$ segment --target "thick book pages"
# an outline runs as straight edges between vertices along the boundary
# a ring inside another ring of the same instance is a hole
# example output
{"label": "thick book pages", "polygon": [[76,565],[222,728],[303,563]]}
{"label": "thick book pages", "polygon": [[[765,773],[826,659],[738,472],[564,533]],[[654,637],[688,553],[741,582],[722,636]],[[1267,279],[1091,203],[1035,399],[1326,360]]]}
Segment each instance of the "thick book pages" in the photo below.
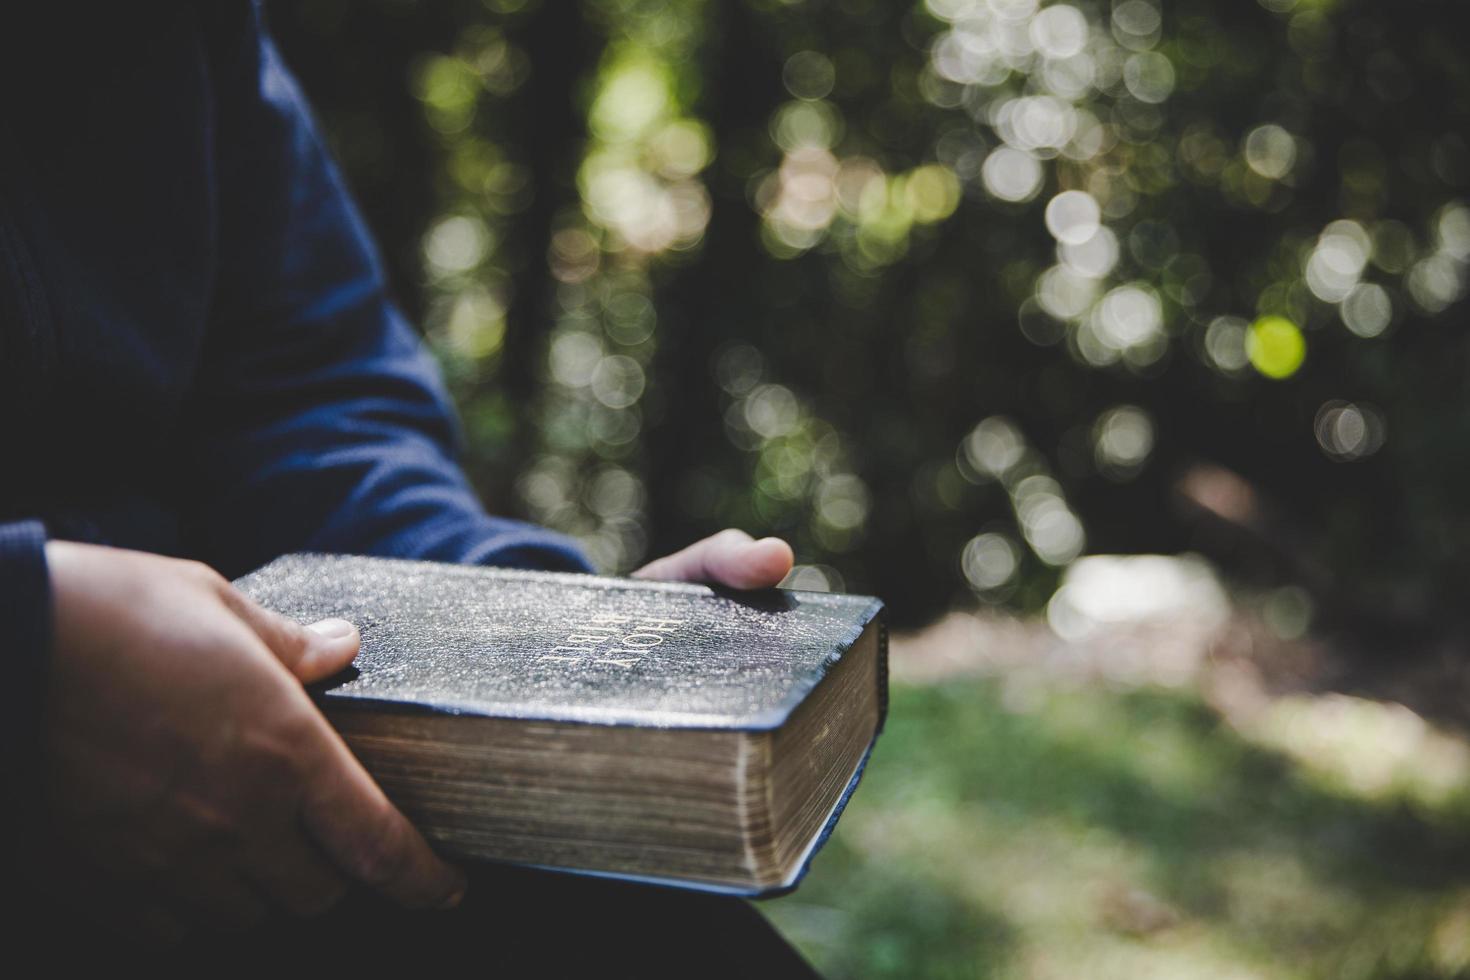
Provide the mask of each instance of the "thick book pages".
{"label": "thick book pages", "polygon": [[468,856],[754,895],[785,891],[796,884],[853,793],[886,710],[886,639],[881,602],[868,597],[780,590],[740,593],[695,585],[346,556],[290,555],[239,580],[236,585],[263,605],[303,622],[336,616],[357,623],[364,643],[353,669],[316,692],[323,710],[392,799],[444,850]]}

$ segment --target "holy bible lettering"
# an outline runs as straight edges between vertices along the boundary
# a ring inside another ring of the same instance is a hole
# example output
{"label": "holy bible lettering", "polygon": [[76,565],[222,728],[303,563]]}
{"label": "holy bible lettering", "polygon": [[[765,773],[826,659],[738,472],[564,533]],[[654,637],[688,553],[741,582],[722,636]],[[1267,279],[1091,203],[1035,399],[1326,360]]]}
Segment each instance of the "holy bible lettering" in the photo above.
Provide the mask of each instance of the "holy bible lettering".
{"label": "holy bible lettering", "polygon": [[629,668],[637,664],[648,649],[661,644],[667,635],[683,624],[683,620],[601,613],[574,627],[574,632],[544,655],[542,659],[572,663],[583,662]]}
{"label": "holy bible lettering", "polygon": [[384,789],[438,847],[457,855],[749,895],[775,894],[795,886],[854,791],[882,725],[886,707],[887,643],[881,602],[868,597],[781,590],[737,593],[696,585],[342,556],[290,555],[236,583],[261,604],[304,622],[337,615],[359,625],[363,647],[351,671],[314,691],[322,710]]}

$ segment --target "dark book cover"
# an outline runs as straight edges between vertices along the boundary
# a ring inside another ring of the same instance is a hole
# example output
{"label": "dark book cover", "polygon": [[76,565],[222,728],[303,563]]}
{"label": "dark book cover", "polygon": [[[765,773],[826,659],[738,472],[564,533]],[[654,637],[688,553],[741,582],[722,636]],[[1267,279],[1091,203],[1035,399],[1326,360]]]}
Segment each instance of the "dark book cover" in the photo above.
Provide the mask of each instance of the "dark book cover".
{"label": "dark book cover", "polygon": [[[741,593],[701,585],[349,556],[293,555],[279,559],[235,583],[258,603],[304,623],[335,616],[356,623],[363,646],[352,670],[316,692],[325,706],[335,710],[355,707],[610,726],[759,732],[778,729],[875,620],[879,635],[879,729],[886,704],[886,648],[882,603],[875,598],[777,589]],[[795,876],[784,888],[792,887],[835,822],[861,775],[866,753]]]}

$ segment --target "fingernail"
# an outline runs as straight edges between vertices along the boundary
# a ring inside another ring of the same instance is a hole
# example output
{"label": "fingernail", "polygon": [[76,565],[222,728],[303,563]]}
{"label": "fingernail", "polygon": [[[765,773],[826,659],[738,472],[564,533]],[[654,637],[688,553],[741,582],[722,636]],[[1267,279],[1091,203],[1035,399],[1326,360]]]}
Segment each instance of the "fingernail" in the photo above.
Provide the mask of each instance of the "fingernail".
{"label": "fingernail", "polygon": [[467,888],[467,884],[462,881],[458,887],[438,906],[442,910],[450,910],[459,906],[464,898]]}
{"label": "fingernail", "polygon": [[307,629],[319,635],[329,639],[343,639],[351,636],[355,632],[355,627],[345,620],[338,618],[330,618],[308,625]]}

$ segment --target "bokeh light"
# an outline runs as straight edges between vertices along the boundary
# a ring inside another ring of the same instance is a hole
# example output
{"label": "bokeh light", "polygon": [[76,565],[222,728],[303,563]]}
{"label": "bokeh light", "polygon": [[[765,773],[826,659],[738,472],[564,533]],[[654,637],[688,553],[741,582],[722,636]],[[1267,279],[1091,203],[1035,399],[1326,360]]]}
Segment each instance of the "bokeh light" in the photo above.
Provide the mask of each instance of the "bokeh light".
{"label": "bokeh light", "polygon": [[1281,316],[1265,316],[1252,323],[1245,335],[1245,351],[1248,359],[1258,372],[1268,378],[1279,380],[1288,378],[1299,369],[1306,357],[1306,343],[1300,329],[1290,320]]}
{"label": "bokeh light", "polygon": [[1329,401],[1320,408],[1315,419],[1315,434],[1323,452],[1335,460],[1344,461],[1356,460],[1373,454],[1381,448],[1386,438],[1386,427],[1381,413],[1374,406],[1341,401]]}
{"label": "bokeh light", "polygon": [[882,595],[896,627],[942,643],[943,684],[895,687],[899,767],[877,766],[840,839],[781,921],[841,977],[970,974],[1017,976],[1456,976],[1470,965],[1470,915],[1437,842],[1403,880],[1374,872],[1376,853],[1411,866],[1431,811],[1438,831],[1460,825],[1468,744],[1406,708],[1354,695],[1282,693],[1251,679],[1278,662],[1295,678],[1314,676],[1324,635],[1412,637],[1420,623],[1454,623],[1468,574],[1457,446],[1464,433],[1462,306],[1470,283],[1470,98],[1447,7],[1296,0],[1176,5],[1146,0],[937,0],[843,4],[489,0],[482,4],[315,1],[278,8],[344,57],[314,81],[333,144],[383,241],[396,295],[422,322],[462,408],[468,472],[493,509],[541,521],[577,537],[604,571],[622,571],[726,525],[790,539],[800,562],[787,585]]}

